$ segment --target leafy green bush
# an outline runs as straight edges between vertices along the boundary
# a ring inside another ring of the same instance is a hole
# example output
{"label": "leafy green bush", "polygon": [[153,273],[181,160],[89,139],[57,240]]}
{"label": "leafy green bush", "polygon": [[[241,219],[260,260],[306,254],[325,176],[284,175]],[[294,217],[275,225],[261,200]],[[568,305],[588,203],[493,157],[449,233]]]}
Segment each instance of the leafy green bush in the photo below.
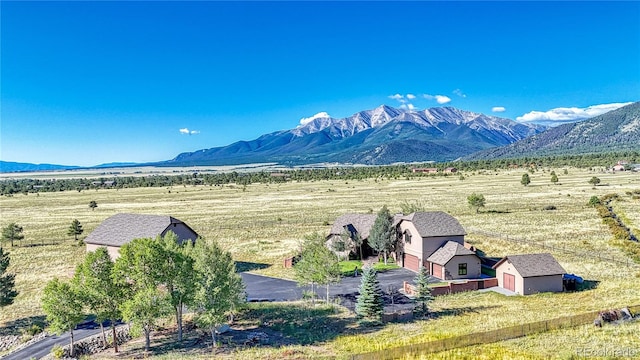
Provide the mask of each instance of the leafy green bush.
{"label": "leafy green bush", "polygon": [[39,324],[32,324],[32,325],[25,329],[24,332],[25,333],[30,335],[33,336],[42,332],[43,331],[43,327]]}
{"label": "leafy green bush", "polygon": [[65,352],[62,346],[55,344],[51,350],[50,354],[56,359],[62,359],[63,357]]}
{"label": "leafy green bush", "polygon": [[589,206],[594,207],[601,204],[601,203],[600,199],[596,196],[594,195],[593,197],[592,195],[588,203]]}

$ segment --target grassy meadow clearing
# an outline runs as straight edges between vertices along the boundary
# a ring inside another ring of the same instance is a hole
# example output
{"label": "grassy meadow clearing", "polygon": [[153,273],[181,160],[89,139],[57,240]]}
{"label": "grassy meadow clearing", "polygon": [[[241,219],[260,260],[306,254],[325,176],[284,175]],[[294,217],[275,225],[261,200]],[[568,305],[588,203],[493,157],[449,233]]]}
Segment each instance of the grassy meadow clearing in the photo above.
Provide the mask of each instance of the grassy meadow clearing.
{"label": "grassy meadow clearing", "polygon": [[[216,239],[231,252],[240,266],[265,275],[293,278],[293,272],[282,267],[282,258],[294,254],[305,234],[316,232],[327,233],[334,218],[347,212],[377,212],[384,204],[393,212],[400,212],[402,202],[418,201],[428,210],[442,210],[456,217],[470,234],[465,239],[490,256],[549,251],[541,248],[480,235],[473,230],[484,230],[592,253],[593,257],[581,257],[560,252],[552,253],[565,269],[597,284],[591,291],[511,297],[490,293],[469,292],[439,297],[432,304],[433,311],[439,315],[434,319],[359,331],[353,323],[335,334],[308,344],[296,344],[280,349],[253,348],[233,353],[233,358],[280,357],[287,351],[303,351],[305,356],[339,355],[371,351],[596,310],[640,304],[640,266],[627,267],[598,260],[598,253],[624,260],[629,257],[619,248],[612,245],[611,235],[593,208],[586,205],[591,197],[615,192],[622,196],[611,204],[637,233],[640,226],[640,201],[624,193],[640,189],[640,175],[636,173],[604,173],[572,168],[564,176],[561,168],[540,170],[530,175],[532,183],[526,187],[519,183],[524,170],[488,170],[464,173],[466,179],[460,180],[459,175],[430,177],[333,181],[290,182],[279,184],[264,184],[212,186],[176,186],[165,188],[108,189],[32,194],[0,198],[1,227],[13,221],[24,227],[25,242],[53,244],[11,248],[5,243],[11,257],[9,272],[16,273],[16,286],[20,294],[13,305],[0,309],[0,335],[14,332],[34,319],[41,318],[40,296],[46,282],[56,277],[69,277],[84,255],[84,247],[75,245],[72,236],[65,235],[72,220],[78,218],[85,230],[84,237],[106,218],[117,213],[126,212],[170,215],[184,221],[203,237]],[[628,326],[634,331],[614,331],[605,329],[577,328],[485,346],[486,351],[503,351],[506,355],[526,353],[531,359],[573,350],[574,346],[570,341],[557,341],[552,349],[542,345],[546,336],[586,340],[592,337],[602,339],[637,336],[637,324]],[[468,206],[466,198],[473,192],[484,194],[487,206],[478,214]],[[603,181],[595,188],[587,182],[594,175]],[[550,183],[551,169],[558,174],[559,184]],[[93,211],[87,206],[94,199],[99,206]],[[472,347],[461,354],[475,355]],[[557,210],[543,210],[552,204]]]}

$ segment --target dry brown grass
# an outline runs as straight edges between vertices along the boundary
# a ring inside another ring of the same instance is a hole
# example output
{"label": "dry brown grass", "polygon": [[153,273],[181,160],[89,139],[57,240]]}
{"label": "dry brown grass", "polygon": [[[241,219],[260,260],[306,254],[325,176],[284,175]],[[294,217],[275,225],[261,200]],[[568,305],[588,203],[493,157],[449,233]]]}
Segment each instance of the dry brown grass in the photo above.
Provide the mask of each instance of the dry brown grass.
{"label": "dry brown grass", "polygon": [[[252,184],[244,192],[241,186],[178,186],[167,188],[103,189],[96,191],[45,193],[0,198],[1,226],[14,221],[24,227],[26,237],[37,242],[45,239],[60,240],[60,244],[9,249],[12,257],[11,271],[17,274],[16,282],[20,294],[14,305],[1,309],[0,327],[19,319],[41,315],[39,296],[47,280],[59,276],[68,276],[80,260],[84,249],[75,246],[65,231],[75,217],[84,225],[86,235],[108,216],[121,212],[169,214],[184,221],[206,238],[217,238],[233,255],[236,260],[271,265],[257,272],[273,276],[292,277],[292,272],[281,266],[283,257],[294,253],[303,235],[317,231],[326,233],[332,220],[346,212],[374,212],[386,205],[396,213],[404,201],[420,200],[431,210],[443,210],[458,218],[464,227],[492,231],[625,259],[625,253],[609,244],[610,235],[593,208],[586,205],[591,196],[625,192],[640,188],[640,177],[634,173],[604,174],[569,168],[569,175],[560,175],[560,185],[551,185],[549,171],[562,174],[562,169],[548,169],[531,174],[532,184],[526,188],[520,184],[521,171],[488,171],[464,174],[469,177],[462,181],[456,176],[399,180],[327,181],[275,184]],[[447,314],[435,320],[391,325],[367,334],[343,336],[320,346],[337,353],[352,353],[390,347],[583,312],[638,303],[640,290],[640,271],[598,261],[595,257],[584,258],[553,253],[567,271],[599,282],[598,288],[590,291],[508,298],[495,294],[466,293],[437,298],[433,305],[434,310]],[[490,256],[545,251],[538,248],[472,234],[467,239]],[[484,194],[488,206],[479,214],[468,207],[466,197],[473,192]],[[636,223],[640,208],[640,201],[627,200],[621,210]],[[587,181],[595,174],[605,185],[594,188]],[[98,208],[93,212],[87,207],[90,200],[97,200]],[[542,210],[547,205],[557,206],[555,211]]]}

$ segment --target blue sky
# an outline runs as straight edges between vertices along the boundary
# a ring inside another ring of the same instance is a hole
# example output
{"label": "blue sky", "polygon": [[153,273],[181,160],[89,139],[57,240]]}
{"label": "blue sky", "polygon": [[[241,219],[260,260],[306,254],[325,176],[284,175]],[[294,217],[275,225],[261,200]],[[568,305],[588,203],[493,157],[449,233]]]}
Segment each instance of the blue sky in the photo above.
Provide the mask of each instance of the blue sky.
{"label": "blue sky", "polygon": [[640,2],[400,2],[66,2],[1,2],[1,92],[0,159],[7,161],[87,165],[119,161],[147,162],[170,159],[181,152],[226,145],[239,140],[251,140],[262,134],[295,127],[301,119],[325,111],[337,118],[384,104],[422,109],[437,106],[447,106],[522,120],[579,116],[598,112],[599,105],[640,100]]}

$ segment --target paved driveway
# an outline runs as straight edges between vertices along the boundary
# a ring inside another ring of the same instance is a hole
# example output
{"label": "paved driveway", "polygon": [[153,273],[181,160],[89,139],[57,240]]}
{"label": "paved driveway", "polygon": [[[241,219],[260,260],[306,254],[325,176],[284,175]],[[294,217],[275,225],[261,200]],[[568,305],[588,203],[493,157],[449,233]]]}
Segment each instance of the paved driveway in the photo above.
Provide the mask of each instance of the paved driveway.
{"label": "paved driveway", "polygon": [[[247,273],[240,273],[246,288],[248,301],[290,301],[302,299],[303,290],[309,290],[309,287],[299,287],[295,281]],[[33,358],[38,359],[50,353],[52,347],[56,344],[67,345],[69,341],[69,334],[65,333],[59,336],[50,336],[26,348],[6,356],[1,360],[20,360]],[[416,274],[408,270],[402,268],[376,274],[382,290],[386,291],[390,288],[397,290],[401,289],[404,281],[412,282]],[[361,280],[361,276],[343,278],[339,284],[330,285],[329,290],[331,298],[353,299],[358,290]],[[75,341],[100,333],[99,326],[91,321],[78,327],[74,332]],[[321,287],[315,291],[323,299],[326,295],[325,287]],[[350,304],[344,304],[350,307],[354,304],[352,300],[345,300]]]}
{"label": "paved driveway", "polygon": [[[299,287],[295,281],[288,280],[247,273],[240,273],[246,286],[247,298],[250,301],[289,301],[301,299],[303,290],[309,290],[309,287]],[[390,287],[397,291],[402,288],[404,281],[412,282],[416,275],[415,273],[403,268],[377,273],[377,278],[383,291],[387,291]],[[340,295],[344,295],[356,293],[361,281],[361,276],[356,277],[343,277],[340,283],[329,286],[329,293],[332,298]],[[324,285],[315,291],[321,297],[326,297],[326,292]]]}
{"label": "paved driveway", "polygon": [[248,273],[240,273],[246,288],[247,298],[248,301],[287,301],[298,300],[302,298],[302,292],[308,288],[304,287],[299,287],[295,281],[288,280],[259,275]]}

